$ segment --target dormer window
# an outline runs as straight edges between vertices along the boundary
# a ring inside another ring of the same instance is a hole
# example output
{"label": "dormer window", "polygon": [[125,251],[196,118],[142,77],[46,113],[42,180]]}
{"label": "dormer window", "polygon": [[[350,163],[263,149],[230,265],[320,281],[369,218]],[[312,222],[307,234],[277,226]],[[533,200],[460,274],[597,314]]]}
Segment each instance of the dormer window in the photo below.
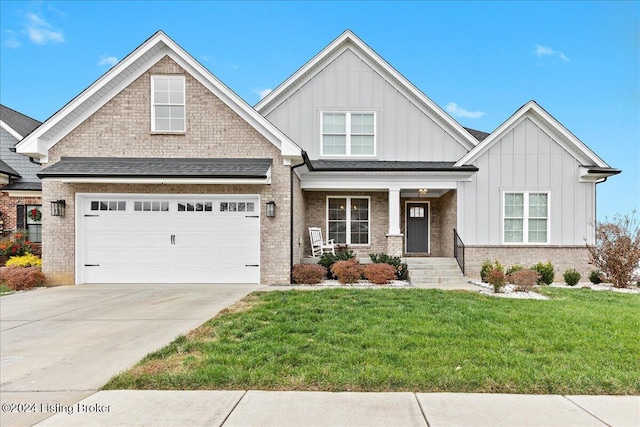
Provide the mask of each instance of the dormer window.
{"label": "dormer window", "polygon": [[376,156],[375,137],[375,113],[371,112],[323,112],[321,116],[321,152],[323,156]]}
{"label": "dormer window", "polygon": [[186,131],[185,120],[185,80],[184,76],[178,75],[153,75],[151,78],[151,100],[152,104],[151,115],[151,120],[152,132],[169,133],[183,133]]}

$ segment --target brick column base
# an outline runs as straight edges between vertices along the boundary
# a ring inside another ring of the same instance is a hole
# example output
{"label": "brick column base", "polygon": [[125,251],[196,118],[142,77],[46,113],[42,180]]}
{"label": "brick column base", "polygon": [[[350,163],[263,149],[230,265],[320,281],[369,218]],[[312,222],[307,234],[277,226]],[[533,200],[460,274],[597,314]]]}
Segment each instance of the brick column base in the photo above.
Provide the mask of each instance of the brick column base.
{"label": "brick column base", "polygon": [[391,256],[403,256],[403,234],[396,235],[386,234],[387,244],[387,254]]}

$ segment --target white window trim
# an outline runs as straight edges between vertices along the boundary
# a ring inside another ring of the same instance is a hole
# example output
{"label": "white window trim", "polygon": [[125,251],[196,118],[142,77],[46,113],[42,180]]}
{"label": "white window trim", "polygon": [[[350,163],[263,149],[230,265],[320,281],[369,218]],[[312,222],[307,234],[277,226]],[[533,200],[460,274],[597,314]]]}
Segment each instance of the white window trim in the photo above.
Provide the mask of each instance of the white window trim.
{"label": "white window trim", "polygon": [[329,239],[329,199],[346,199],[347,206],[351,206],[351,199],[367,199],[368,203],[368,211],[367,244],[353,244],[350,242],[351,238],[351,209],[347,209],[346,227],[346,243],[342,243],[334,242],[338,245],[342,245],[345,244],[354,247],[371,247],[371,200],[370,196],[349,196],[345,195],[343,196],[333,195],[326,197],[325,208],[325,228],[326,232],[325,239]]}
{"label": "white window trim", "polygon": [[[151,75],[151,132],[159,134],[182,134],[186,133],[187,119],[186,94],[186,80],[184,75],[160,74]],[[155,77],[169,78],[173,78],[182,80],[184,100],[183,104],[159,104],[157,105],[178,106],[182,106],[184,109],[184,128],[181,130],[156,130],[156,126],[155,109],[156,105],[155,100]]]}
{"label": "white window trim", "polygon": [[[336,111],[324,110],[320,112],[320,151],[322,157],[339,157],[343,158],[348,157],[361,157],[372,158],[377,156],[377,115],[375,111]],[[351,154],[351,114],[372,114],[374,127],[373,136],[373,154],[366,155],[362,154],[357,154],[355,155]],[[346,154],[324,154],[323,134],[324,135],[323,129],[324,113],[329,114],[345,114],[346,144]]]}
{"label": "white window trim", "polygon": [[[518,190],[503,190],[501,213],[501,242],[505,245],[520,245],[525,246],[546,245],[550,243],[551,205],[551,198],[550,191],[546,190],[537,191],[533,190],[528,191]],[[505,217],[506,195],[507,193],[512,194],[524,194],[523,238],[523,242],[505,242]],[[547,218],[546,216],[547,225],[546,234],[547,238],[546,242],[529,242],[528,227],[529,219],[543,219],[541,218],[531,218],[529,215],[529,194],[546,194],[547,198]]]}

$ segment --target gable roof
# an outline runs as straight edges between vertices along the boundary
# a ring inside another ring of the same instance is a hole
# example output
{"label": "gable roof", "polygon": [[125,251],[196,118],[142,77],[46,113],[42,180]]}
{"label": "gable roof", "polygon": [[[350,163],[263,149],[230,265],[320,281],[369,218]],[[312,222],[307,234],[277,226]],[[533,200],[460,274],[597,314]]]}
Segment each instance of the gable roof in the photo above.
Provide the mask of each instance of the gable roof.
{"label": "gable roof", "polygon": [[478,138],[471,134],[469,129],[463,127],[380,56],[360,39],[351,30],[346,30],[337,38],[255,105],[255,109],[266,116],[285,100],[289,95],[308,82],[327,65],[346,50],[350,49],[377,72],[384,76],[386,80],[405,96],[410,99],[429,117],[452,131],[452,136],[469,151],[478,144]]}
{"label": "gable roof", "polygon": [[17,178],[21,176],[17,171],[4,162],[4,161],[0,160],[0,174],[8,176],[16,177]]}
{"label": "gable roof", "polygon": [[280,150],[285,159],[300,158],[301,149],[292,141],[224,84],[162,31],[158,31],[146,41],[48,119],[37,129],[16,145],[17,152],[42,159],[47,159],[49,149],[89,117],[163,57],[168,56],[207,88]]}
{"label": "gable roof", "polygon": [[461,166],[469,164],[474,161],[481,155],[488,150],[519,122],[523,119],[527,117],[542,125],[553,132],[556,141],[566,150],[582,162],[584,166],[594,166],[611,170],[612,172],[617,170],[613,169],[551,115],[534,101],[531,100],[519,109],[472,150],[459,160],[455,166]]}
{"label": "gable roof", "polygon": [[1,104],[0,105],[0,126],[15,137],[19,141],[29,134],[39,126],[41,125],[41,122],[16,111]]}

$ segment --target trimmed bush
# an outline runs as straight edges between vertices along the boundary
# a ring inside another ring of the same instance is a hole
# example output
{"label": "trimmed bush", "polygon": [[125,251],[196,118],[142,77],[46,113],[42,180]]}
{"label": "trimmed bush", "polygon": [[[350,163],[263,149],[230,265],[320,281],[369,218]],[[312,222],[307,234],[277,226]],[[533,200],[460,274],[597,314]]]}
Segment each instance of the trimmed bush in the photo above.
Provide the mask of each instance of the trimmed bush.
{"label": "trimmed bush", "polygon": [[494,287],[494,292],[497,293],[501,292],[501,288],[506,284],[506,278],[504,273],[501,269],[494,268],[488,273],[487,277],[488,283]]}
{"label": "trimmed bush", "polygon": [[340,252],[336,255],[329,253],[323,253],[319,260],[318,264],[324,267],[327,271],[327,277],[330,279],[336,279],[336,276],[332,272],[332,267],[335,262],[340,261],[345,261],[350,260],[355,258],[355,254],[349,250],[344,252]]}
{"label": "trimmed bush", "polygon": [[540,274],[540,278],[538,281],[539,286],[543,283],[549,285],[553,283],[555,274],[553,264],[549,261],[546,263],[538,263],[534,265],[531,269],[538,272]]}
{"label": "trimmed bush", "polygon": [[22,256],[12,257],[6,262],[6,266],[9,267],[15,266],[18,267],[42,267],[42,262],[40,258],[32,254],[27,254]]}
{"label": "trimmed bush", "polygon": [[515,272],[525,270],[525,267],[521,265],[512,265],[507,269],[505,274],[508,276]]}
{"label": "trimmed bush", "polygon": [[589,277],[590,282],[594,284],[598,284],[602,283],[604,279],[604,275],[603,274],[600,270],[596,269],[595,270],[591,270]]}
{"label": "trimmed bush", "polygon": [[504,272],[504,267],[497,259],[493,262],[487,259],[483,264],[482,264],[480,273],[481,279],[484,282],[488,282],[488,276],[491,271],[495,269]]}
{"label": "trimmed bush", "polygon": [[332,273],[336,276],[338,281],[343,284],[350,284],[355,283],[359,281],[362,275],[362,268],[358,262],[354,259],[346,261],[336,261],[331,268]]}
{"label": "trimmed bush", "polygon": [[373,283],[382,285],[387,283],[392,280],[396,279],[396,268],[390,264],[384,263],[375,263],[373,264],[369,264],[363,267],[364,276],[366,279]]}
{"label": "trimmed bush", "polygon": [[369,255],[373,263],[385,263],[390,265],[394,267],[395,271],[395,276],[397,280],[406,280],[408,275],[408,267],[406,263],[403,263],[401,258],[397,256],[392,256],[382,253],[369,254]]}
{"label": "trimmed bush", "polygon": [[294,282],[298,284],[316,284],[321,282],[325,276],[327,272],[326,268],[318,264],[295,264],[293,270],[292,274]]}
{"label": "trimmed bush", "polygon": [[563,277],[566,284],[570,286],[574,286],[578,284],[580,280],[581,276],[579,272],[577,270],[573,269],[569,269],[564,272]]}
{"label": "trimmed bush", "polygon": [[529,292],[537,283],[540,277],[539,273],[536,271],[528,269],[524,269],[520,270],[517,270],[511,273],[508,277],[509,282],[515,286],[515,290],[519,292]]}
{"label": "trimmed bush", "polygon": [[13,290],[20,290],[27,289],[43,285],[45,281],[45,277],[40,268],[36,267],[28,267],[24,268],[15,266],[13,267],[6,267],[0,270],[0,283],[4,284]]}

